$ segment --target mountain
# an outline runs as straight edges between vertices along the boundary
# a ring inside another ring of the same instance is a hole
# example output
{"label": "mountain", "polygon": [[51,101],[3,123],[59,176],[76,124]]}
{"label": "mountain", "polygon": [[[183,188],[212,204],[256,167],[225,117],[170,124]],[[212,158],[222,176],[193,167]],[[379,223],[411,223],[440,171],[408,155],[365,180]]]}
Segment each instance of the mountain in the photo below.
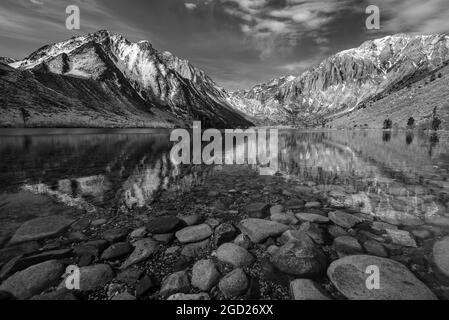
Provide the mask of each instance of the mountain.
{"label": "mountain", "polygon": [[[291,76],[279,78],[263,84],[258,85],[248,91],[235,92],[232,99],[235,107],[247,113],[260,119],[274,123],[305,125],[322,125],[336,118],[344,116],[360,108],[365,108],[367,103],[375,101],[381,98],[386,99],[390,95],[426,77],[446,66],[449,60],[449,37],[445,35],[415,35],[399,34],[365,42],[360,47],[340,52],[326,59],[317,66],[299,76]],[[440,101],[431,107],[441,107],[444,102]],[[447,98],[448,89],[444,90]]]}
{"label": "mountain", "polygon": [[10,64],[16,62],[16,60],[11,58],[5,57],[0,57],[0,63],[6,64]]}
{"label": "mountain", "polygon": [[[0,74],[2,101],[1,114],[8,117],[2,120],[1,125],[18,126],[25,113],[28,126],[109,126],[132,127],[188,125],[194,120],[201,120],[205,126],[221,128],[228,127],[243,127],[252,125],[241,113],[233,109],[229,102],[227,92],[219,87],[201,70],[167,52],[159,52],[147,41],[132,43],[119,34],[114,34],[104,30],[91,34],[73,38],[66,41],[42,47],[23,60],[9,63],[12,70],[3,65]],[[53,109],[48,111],[47,104],[51,105]]]}

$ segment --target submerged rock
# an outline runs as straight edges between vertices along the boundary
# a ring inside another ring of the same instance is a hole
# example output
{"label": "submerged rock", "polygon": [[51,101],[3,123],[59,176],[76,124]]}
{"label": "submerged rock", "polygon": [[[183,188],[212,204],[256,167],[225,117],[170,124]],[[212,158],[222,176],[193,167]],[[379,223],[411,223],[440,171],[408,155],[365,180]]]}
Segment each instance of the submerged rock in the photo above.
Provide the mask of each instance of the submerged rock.
{"label": "submerged rock", "polygon": [[[405,266],[398,262],[384,258],[366,255],[355,255],[353,256],[348,256],[332,262],[327,271],[327,275],[336,288],[347,298],[353,300],[432,300],[436,299],[435,294],[423,283],[414,276]],[[370,274],[366,272],[370,266],[374,266],[378,268],[380,273],[379,283],[381,289],[369,289],[368,283]]]}
{"label": "submerged rock", "polygon": [[413,247],[417,247],[417,245],[414,239],[411,234],[407,231],[403,230],[399,230],[387,229],[387,233],[390,237],[392,240],[392,244],[397,244],[402,246]]}
{"label": "submerged rock", "polygon": [[48,216],[50,217],[37,218],[23,223],[15,233],[10,241],[10,245],[24,242],[43,239],[56,236],[60,234],[70,227],[74,220],[66,218],[62,216]]}

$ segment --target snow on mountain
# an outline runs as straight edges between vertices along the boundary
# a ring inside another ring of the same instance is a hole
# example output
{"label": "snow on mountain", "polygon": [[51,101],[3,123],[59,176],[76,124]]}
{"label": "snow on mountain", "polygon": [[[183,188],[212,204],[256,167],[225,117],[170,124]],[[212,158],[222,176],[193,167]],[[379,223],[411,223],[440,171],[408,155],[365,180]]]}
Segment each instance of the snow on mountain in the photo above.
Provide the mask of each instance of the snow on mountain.
{"label": "snow on mountain", "polygon": [[315,124],[321,123],[325,118],[349,112],[355,109],[366,101],[376,96],[399,88],[418,74],[431,72],[441,67],[449,61],[449,37],[445,35],[415,35],[399,34],[363,43],[360,47],[343,51],[326,59],[317,66],[297,77],[284,77],[256,86],[250,90],[233,93],[234,106],[239,109],[253,116],[281,123],[299,122],[303,121]]}
{"label": "snow on mountain", "polygon": [[187,61],[178,58],[168,52],[160,52],[154,49],[148,41],[142,41],[135,43],[129,41],[121,35],[102,30],[93,34],[73,38],[66,41],[42,47],[25,59],[9,65],[20,70],[30,70],[34,72],[45,72],[94,80],[114,82],[119,86],[123,86],[123,81],[127,82],[143,100],[155,105],[174,114],[178,118],[189,121],[200,120],[207,125],[219,127],[234,126],[247,126],[251,124],[238,112],[232,108],[227,99],[229,95],[214,83],[203,71],[196,68]]}

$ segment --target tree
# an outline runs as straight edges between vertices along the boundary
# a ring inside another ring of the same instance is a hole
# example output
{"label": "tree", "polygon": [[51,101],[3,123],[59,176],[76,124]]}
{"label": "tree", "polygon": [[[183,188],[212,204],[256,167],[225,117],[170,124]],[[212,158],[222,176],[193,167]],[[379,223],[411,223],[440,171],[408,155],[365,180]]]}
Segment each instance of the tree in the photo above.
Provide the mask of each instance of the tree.
{"label": "tree", "polygon": [[392,127],[392,121],[389,119],[385,119],[383,125],[383,129],[391,129]]}
{"label": "tree", "polygon": [[410,117],[407,122],[407,127],[409,128],[413,128],[415,123],[415,119],[412,117]]}
{"label": "tree", "polygon": [[21,112],[24,124],[24,126],[26,126],[26,122],[30,119],[31,115],[30,114],[26,109],[22,107],[20,110]]}

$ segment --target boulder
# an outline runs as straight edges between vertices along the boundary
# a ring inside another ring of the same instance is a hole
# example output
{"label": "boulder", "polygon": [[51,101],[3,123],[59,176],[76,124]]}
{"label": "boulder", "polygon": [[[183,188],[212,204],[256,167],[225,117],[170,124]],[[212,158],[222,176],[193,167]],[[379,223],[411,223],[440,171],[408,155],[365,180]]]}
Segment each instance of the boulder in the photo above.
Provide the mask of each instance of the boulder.
{"label": "boulder", "polygon": [[174,216],[160,216],[162,217],[152,218],[146,225],[147,232],[151,233],[152,234],[162,234],[169,233],[173,231],[177,228],[181,221],[180,219]]}
{"label": "boulder", "polygon": [[26,222],[22,224],[12,237],[10,241],[10,245],[28,241],[39,240],[59,235],[70,227],[74,220],[66,218],[62,216],[49,216],[47,217],[37,218]]}
{"label": "boulder", "polygon": [[5,291],[10,293],[19,299],[27,299],[32,297],[51,287],[52,285],[57,284],[64,272],[64,265],[55,260],[51,260],[30,267],[22,271],[16,273],[3,282],[0,287],[0,291]]}
{"label": "boulder", "polygon": [[268,216],[270,214],[269,209],[269,205],[265,203],[261,203],[257,202],[258,203],[252,203],[246,206],[246,212],[250,218],[264,218]]}
{"label": "boulder", "polygon": [[[402,264],[393,260],[384,258],[366,255],[355,255],[342,258],[331,263],[327,271],[327,275],[335,287],[347,298],[353,300],[432,300],[436,299],[435,294],[423,283],[419,280]],[[381,289],[374,289],[367,286],[370,275],[368,267],[376,266],[380,272],[379,284]]]}

